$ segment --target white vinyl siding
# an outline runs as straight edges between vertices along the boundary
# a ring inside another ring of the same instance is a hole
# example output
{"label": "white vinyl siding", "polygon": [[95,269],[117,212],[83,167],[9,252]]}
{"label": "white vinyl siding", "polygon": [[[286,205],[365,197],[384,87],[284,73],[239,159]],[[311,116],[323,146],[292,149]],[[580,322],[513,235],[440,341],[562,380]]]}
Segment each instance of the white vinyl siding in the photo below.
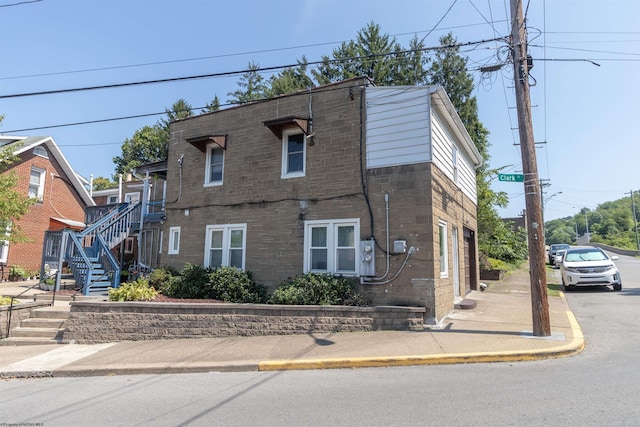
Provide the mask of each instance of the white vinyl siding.
{"label": "white vinyl siding", "polygon": [[[477,197],[475,169],[471,155],[464,149],[461,141],[457,140],[458,132],[453,132],[451,127],[455,121],[443,115],[441,102],[437,106],[432,103],[435,86],[417,87],[397,86],[395,87],[367,87],[366,92],[366,154],[367,168],[371,169],[411,164],[431,162],[447,175],[471,200],[476,201]],[[454,150],[456,165],[454,169]]]}
{"label": "white vinyl siding", "polygon": [[367,165],[368,169],[408,164],[422,163],[431,161],[429,106],[430,102],[429,91],[418,87],[369,87],[366,92],[367,102],[367,120],[366,129]]}
{"label": "white vinyl siding", "polygon": [[[437,109],[433,109],[431,116],[433,144],[433,163],[461,188],[464,193],[473,200],[476,201],[477,195],[475,169],[468,156],[456,145],[454,137],[449,127]],[[454,169],[452,152],[456,151],[456,168]]]}

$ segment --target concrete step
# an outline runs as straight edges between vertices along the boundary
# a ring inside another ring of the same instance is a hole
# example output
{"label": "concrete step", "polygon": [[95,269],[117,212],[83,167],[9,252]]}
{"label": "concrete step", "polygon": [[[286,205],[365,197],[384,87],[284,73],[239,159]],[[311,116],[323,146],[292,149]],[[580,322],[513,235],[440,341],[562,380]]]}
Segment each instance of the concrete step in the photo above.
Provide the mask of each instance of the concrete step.
{"label": "concrete step", "polygon": [[30,312],[30,318],[47,319],[60,319],[65,320],[68,318],[70,309],[68,305],[63,306],[47,307],[35,309]]}
{"label": "concrete step", "polygon": [[35,327],[26,327],[20,326],[11,330],[11,337],[20,338],[40,338],[54,340],[59,339],[63,336],[64,328]]}
{"label": "concrete step", "polygon": [[65,318],[28,318],[20,321],[20,327],[27,328],[40,328],[55,329],[59,329],[64,327]]}
{"label": "concrete step", "polygon": [[66,343],[61,340],[47,338],[27,337],[10,337],[0,340],[0,346],[12,346],[35,345],[60,344]]}

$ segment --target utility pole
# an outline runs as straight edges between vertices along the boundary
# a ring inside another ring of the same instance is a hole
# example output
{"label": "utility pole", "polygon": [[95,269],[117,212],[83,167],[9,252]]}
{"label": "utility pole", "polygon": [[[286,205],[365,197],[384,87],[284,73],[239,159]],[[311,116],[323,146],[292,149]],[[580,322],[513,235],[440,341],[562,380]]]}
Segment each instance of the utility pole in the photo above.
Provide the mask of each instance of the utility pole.
{"label": "utility pole", "polygon": [[518,121],[523,171],[525,178],[525,197],[528,225],[528,238],[533,330],[533,336],[550,336],[549,306],[547,297],[546,264],[544,253],[544,226],[542,222],[541,197],[541,189],[539,183],[532,125],[529,85],[529,69],[525,28],[523,20],[522,0],[510,0],[512,30],[511,31],[513,63]]}
{"label": "utility pole", "polygon": [[636,210],[633,191],[632,189],[629,194],[631,195],[632,209],[632,214],[634,219],[635,231],[637,247],[638,251],[640,251],[640,241],[638,237],[638,227],[636,215]]}

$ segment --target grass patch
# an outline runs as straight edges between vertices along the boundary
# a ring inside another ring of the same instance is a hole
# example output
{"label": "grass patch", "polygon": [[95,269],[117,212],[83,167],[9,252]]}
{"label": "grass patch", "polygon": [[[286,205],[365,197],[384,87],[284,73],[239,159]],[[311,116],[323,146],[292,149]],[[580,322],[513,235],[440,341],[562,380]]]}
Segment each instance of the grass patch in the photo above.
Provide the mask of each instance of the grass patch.
{"label": "grass patch", "polygon": [[557,284],[547,284],[547,290],[548,296],[559,296],[562,289],[561,285]]}

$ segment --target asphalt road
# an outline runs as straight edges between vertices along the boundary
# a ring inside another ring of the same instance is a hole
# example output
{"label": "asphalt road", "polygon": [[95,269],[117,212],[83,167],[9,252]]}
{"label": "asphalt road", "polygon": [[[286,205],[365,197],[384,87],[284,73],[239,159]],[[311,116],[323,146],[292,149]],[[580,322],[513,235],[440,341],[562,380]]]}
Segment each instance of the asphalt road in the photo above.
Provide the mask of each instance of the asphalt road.
{"label": "asphalt road", "polygon": [[624,290],[616,293],[607,288],[581,289],[567,294],[568,301],[585,334],[587,345],[583,352],[572,357],[531,362],[308,371],[225,373],[7,380],[0,383],[0,424],[35,423],[45,426],[159,425],[168,426],[285,426],[404,426],[412,425],[455,426],[552,425],[557,426],[638,425],[640,418],[640,371],[637,367],[640,342],[638,307],[640,303],[640,260],[622,256],[617,263],[622,273]]}

